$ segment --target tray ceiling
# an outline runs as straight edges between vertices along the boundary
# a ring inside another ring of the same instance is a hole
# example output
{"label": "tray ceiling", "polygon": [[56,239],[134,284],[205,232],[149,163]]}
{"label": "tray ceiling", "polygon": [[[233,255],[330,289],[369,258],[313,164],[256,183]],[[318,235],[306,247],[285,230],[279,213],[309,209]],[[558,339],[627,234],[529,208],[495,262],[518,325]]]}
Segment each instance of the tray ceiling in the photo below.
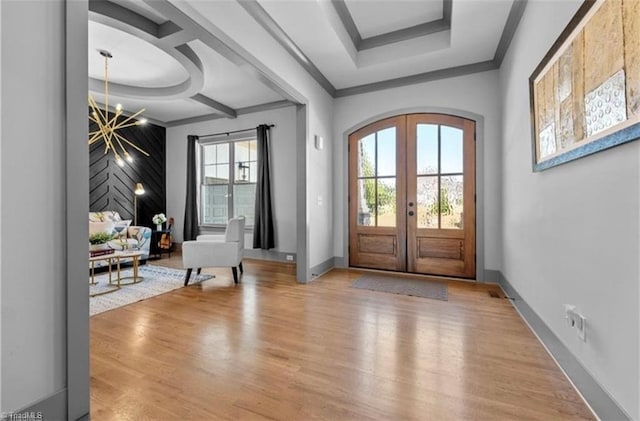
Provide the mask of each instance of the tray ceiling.
{"label": "tray ceiling", "polygon": [[89,45],[89,65],[90,89],[98,101],[102,101],[104,62],[97,50],[109,50],[114,56],[109,62],[109,104],[121,103],[129,111],[146,108],[145,116],[151,120],[168,126],[207,119],[232,118],[243,113],[289,105],[300,101],[278,85],[278,80],[240,46],[224,40],[224,28],[243,28],[261,36],[252,37],[252,47],[259,47],[267,36],[275,38],[333,97],[342,96],[498,68],[527,1],[499,0],[303,0],[227,0],[223,1],[129,0],[90,0]]}

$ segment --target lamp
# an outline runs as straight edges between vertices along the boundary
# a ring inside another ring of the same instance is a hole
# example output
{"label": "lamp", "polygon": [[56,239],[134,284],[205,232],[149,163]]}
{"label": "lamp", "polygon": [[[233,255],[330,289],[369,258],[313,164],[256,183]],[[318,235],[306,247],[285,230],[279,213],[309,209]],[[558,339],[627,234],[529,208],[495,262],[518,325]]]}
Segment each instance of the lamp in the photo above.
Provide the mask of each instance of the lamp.
{"label": "lamp", "polygon": [[144,187],[143,187],[142,183],[137,183],[135,184],[134,193],[134,226],[137,226],[137,197],[145,193]]}
{"label": "lamp", "polygon": [[125,147],[126,144],[134,148],[143,154],[149,157],[148,153],[118,133],[117,130],[137,125],[145,124],[147,120],[143,118],[138,120],[134,119],[145,110],[144,108],[132,115],[117,122],[123,111],[121,104],[116,104],[115,113],[109,114],[108,86],[108,59],[112,57],[111,53],[105,50],[99,50],[100,55],[104,57],[105,64],[104,77],[105,84],[104,101],[105,103],[104,112],[100,109],[96,101],[89,95],[88,99],[90,107],[92,111],[88,120],[97,124],[98,129],[89,133],[90,136],[88,142],[89,146],[98,141],[103,141],[105,145],[105,154],[112,150],[116,162],[120,167],[124,166],[125,160],[131,163],[134,160]]}
{"label": "lamp", "polygon": [[242,181],[246,181],[247,179],[247,177],[246,170],[250,168],[250,166],[241,162],[238,162],[238,169],[242,172],[241,177],[242,177]]}

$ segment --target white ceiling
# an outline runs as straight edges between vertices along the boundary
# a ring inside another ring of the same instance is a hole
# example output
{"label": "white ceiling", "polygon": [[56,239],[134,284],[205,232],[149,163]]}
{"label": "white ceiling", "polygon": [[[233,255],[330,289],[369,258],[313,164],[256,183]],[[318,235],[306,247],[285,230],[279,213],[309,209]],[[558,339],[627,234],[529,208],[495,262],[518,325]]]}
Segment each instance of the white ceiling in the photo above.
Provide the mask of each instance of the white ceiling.
{"label": "white ceiling", "polygon": [[206,73],[211,77],[206,77],[202,91],[203,94],[236,109],[282,100],[283,98],[258,80],[249,76],[230,61],[198,40],[187,43],[211,71]]}
{"label": "white ceiling", "polygon": [[103,79],[105,62],[104,57],[99,54],[99,50],[107,50],[114,56],[108,60],[108,80],[112,82],[143,87],[159,87],[175,85],[185,81],[190,76],[183,66],[174,58],[159,48],[131,34],[98,22],[89,22],[89,77]]}
{"label": "white ceiling", "polygon": [[362,38],[367,38],[378,35],[413,26],[442,18],[443,10],[443,4],[441,0],[418,1],[413,0],[378,1],[348,0],[345,3]]}
{"label": "white ceiling", "polygon": [[[331,95],[340,96],[415,82],[416,78],[445,77],[459,73],[462,65],[467,73],[498,66],[501,60],[499,44],[509,40],[520,15],[510,12],[517,7],[512,0],[347,0],[252,0],[183,1],[171,0],[118,0],[104,1],[90,0],[89,47],[89,73],[94,97],[100,102],[104,101],[103,80],[105,59],[96,52],[104,48],[114,55],[109,61],[110,104],[121,103],[129,113],[146,107],[145,116],[153,121],[169,125],[211,118],[230,118],[256,109],[290,105],[290,99],[259,65],[237,52],[229,51],[222,42],[211,41],[210,33],[230,25],[263,34],[265,29],[292,54]],[[191,25],[203,18],[210,24],[203,40],[203,27],[180,27],[170,19],[180,13],[182,25]],[[264,41],[262,36],[251,40],[258,48]],[[220,13],[225,10],[234,10],[234,13]],[[526,1],[519,1],[522,10]],[[374,39],[376,44],[366,44]]]}

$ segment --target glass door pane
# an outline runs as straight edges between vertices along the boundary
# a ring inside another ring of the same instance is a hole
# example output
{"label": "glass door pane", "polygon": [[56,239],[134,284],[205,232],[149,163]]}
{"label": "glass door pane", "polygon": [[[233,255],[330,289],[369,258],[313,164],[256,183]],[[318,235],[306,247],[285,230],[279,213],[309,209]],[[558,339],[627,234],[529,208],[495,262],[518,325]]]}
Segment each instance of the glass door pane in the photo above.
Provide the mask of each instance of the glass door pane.
{"label": "glass door pane", "polygon": [[416,145],[417,207],[418,212],[417,228],[446,229],[462,229],[463,211],[463,131],[455,127],[435,124],[418,124],[416,128]]}
{"label": "glass door pane", "polygon": [[418,177],[417,188],[417,228],[433,228],[437,229],[439,226],[439,212],[438,189],[438,176],[429,176],[425,177]]}
{"label": "glass door pane", "polygon": [[379,178],[377,181],[377,197],[376,205],[377,211],[377,225],[387,227],[395,227],[397,218],[396,215],[396,177],[390,177],[388,178]]}
{"label": "glass door pane", "polygon": [[458,176],[447,176],[441,177],[440,199],[441,229],[463,229],[463,175]]}
{"label": "glass door pane", "polygon": [[441,128],[441,170],[440,172],[444,174],[459,173],[463,173],[463,131],[457,128],[445,126],[440,126]]}
{"label": "glass door pane", "polygon": [[357,223],[361,226],[372,226],[395,227],[397,222],[396,211],[396,127],[389,127],[366,136],[358,140],[357,182],[358,188],[358,210]]}

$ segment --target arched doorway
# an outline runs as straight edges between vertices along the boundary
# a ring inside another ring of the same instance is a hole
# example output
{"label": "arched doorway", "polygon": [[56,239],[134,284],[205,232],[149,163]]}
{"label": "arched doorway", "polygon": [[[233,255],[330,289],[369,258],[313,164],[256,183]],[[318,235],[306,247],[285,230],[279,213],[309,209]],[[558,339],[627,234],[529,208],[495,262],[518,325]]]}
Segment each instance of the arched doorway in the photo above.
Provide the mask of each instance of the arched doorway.
{"label": "arched doorway", "polygon": [[476,274],[475,249],[475,122],[461,117],[442,114],[408,114],[387,118],[373,123],[349,135],[349,253],[351,266],[408,272],[473,278]]}

